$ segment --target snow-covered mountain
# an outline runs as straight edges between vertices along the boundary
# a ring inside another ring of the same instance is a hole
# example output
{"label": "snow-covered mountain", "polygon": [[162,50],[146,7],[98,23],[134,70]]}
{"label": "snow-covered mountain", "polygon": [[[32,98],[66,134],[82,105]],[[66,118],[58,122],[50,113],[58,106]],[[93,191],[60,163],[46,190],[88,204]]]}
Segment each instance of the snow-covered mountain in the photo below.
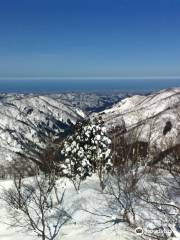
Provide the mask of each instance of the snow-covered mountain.
{"label": "snow-covered mountain", "polygon": [[124,99],[110,108],[99,113],[102,117],[105,122],[105,125],[109,128],[117,126],[123,126],[128,133],[133,131],[130,130],[135,130],[139,140],[144,141],[150,141],[151,146],[154,146],[162,151],[166,149],[175,144],[180,143],[180,88],[174,88],[172,89],[162,90],[158,92],[153,93],[149,95],[136,95]]}
{"label": "snow-covered mountain", "polygon": [[71,124],[74,124],[77,120],[82,118],[86,115],[79,109],[75,107],[69,106],[61,102],[59,99],[57,100],[47,96],[42,96],[18,94],[1,94],[0,97],[0,164],[2,164],[9,160],[16,158],[20,155],[25,153],[31,156],[35,154],[45,146],[50,136],[51,137],[56,138]]}
{"label": "snow-covered mountain", "polygon": [[54,138],[59,138],[65,130],[68,130],[70,125],[85,117],[87,113],[104,109],[123,98],[127,93],[104,93],[72,92],[66,92],[64,93],[34,94],[25,94],[3,93],[0,94],[0,164],[5,164],[8,160],[10,161],[24,155],[29,157],[33,157],[44,148],[47,144],[49,137]]}
{"label": "snow-covered mountain", "polygon": [[125,127],[128,132],[133,129],[138,129],[139,138],[143,141],[148,141],[150,139],[152,144],[154,144],[162,150],[167,148],[167,144],[171,145],[180,141],[180,88],[165,90],[148,95],[134,95],[124,99],[126,94],[118,93],[103,94],[87,93],[64,93],[44,95],[30,94],[0,94],[0,164],[3,164],[24,154],[32,157],[45,147],[50,137],[57,138],[67,129],[79,119],[85,118],[86,113],[99,110],[111,106],[114,102],[118,102],[112,107],[97,114],[102,116],[108,128],[119,125]]}

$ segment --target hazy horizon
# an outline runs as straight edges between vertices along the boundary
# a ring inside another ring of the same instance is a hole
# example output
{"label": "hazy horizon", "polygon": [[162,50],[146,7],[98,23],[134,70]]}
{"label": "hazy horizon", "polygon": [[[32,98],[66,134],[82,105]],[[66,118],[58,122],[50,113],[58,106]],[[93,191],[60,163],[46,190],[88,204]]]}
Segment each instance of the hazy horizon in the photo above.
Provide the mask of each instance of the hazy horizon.
{"label": "hazy horizon", "polygon": [[95,91],[99,92],[106,91],[119,91],[126,92],[130,91],[143,92],[154,91],[163,89],[168,88],[176,87],[180,87],[180,79],[148,79],[144,80],[143,78],[141,79],[136,78],[136,79],[95,79],[85,79],[64,79],[59,80],[55,79],[38,79],[40,80],[32,79],[27,79],[23,81],[23,79],[19,80],[18,79],[10,80],[0,80],[0,93],[4,92],[27,93],[45,93],[69,91]]}

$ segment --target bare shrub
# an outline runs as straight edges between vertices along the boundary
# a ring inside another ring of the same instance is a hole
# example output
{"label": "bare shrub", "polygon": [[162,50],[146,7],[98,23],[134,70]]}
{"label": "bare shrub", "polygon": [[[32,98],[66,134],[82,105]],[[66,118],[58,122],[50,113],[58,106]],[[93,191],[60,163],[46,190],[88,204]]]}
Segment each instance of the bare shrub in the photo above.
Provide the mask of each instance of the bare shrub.
{"label": "bare shrub", "polygon": [[53,171],[46,174],[42,173],[38,176],[38,170],[36,175],[30,179],[22,179],[21,175],[16,175],[14,179],[14,183],[13,187],[9,189],[4,191],[3,195],[3,199],[7,204],[9,208],[9,216],[11,220],[11,226],[15,227],[19,227],[26,231],[32,231],[43,240],[53,240],[58,234],[62,226],[71,218],[64,208],[64,204],[63,203],[64,199],[65,189],[59,189],[55,188],[56,183],[55,181],[56,177]]}

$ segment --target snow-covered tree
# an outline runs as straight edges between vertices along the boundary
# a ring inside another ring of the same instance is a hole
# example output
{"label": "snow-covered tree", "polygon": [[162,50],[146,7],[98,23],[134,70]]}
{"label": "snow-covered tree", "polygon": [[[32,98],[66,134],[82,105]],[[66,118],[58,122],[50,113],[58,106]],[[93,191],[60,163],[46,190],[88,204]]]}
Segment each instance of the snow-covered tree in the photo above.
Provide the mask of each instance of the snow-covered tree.
{"label": "snow-covered tree", "polygon": [[70,178],[75,181],[78,179],[83,181],[87,176],[91,176],[93,172],[98,172],[99,177],[102,182],[103,173],[111,168],[111,148],[110,150],[111,141],[107,135],[107,129],[103,126],[103,122],[101,118],[92,120],[88,119],[83,122],[79,122],[76,124],[74,133],[65,140],[61,153],[63,156],[62,160],[59,163],[59,170],[66,176]]}

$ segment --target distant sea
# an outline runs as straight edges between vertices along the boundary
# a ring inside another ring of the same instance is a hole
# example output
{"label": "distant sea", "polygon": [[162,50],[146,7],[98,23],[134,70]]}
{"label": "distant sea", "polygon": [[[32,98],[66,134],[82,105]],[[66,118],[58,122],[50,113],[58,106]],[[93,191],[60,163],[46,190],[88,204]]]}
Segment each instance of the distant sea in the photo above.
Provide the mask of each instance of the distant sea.
{"label": "distant sea", "polygon": [[143,92],[154,91],[167,88],[180,87],[180,78],[178,79],[131,79],[101,79],[83,79],[77,80],[79,79],[49,80],[42,80],[44,79],[37,80],[33,79],[33,80],[26,79],[16,80],[0,80],[0,93],[4,92],[9,93],[7,92],[22,93],[51,93],[79,91],[92,91],[96,92],[105,91],[105,92],[110,91],[134,92]]}

